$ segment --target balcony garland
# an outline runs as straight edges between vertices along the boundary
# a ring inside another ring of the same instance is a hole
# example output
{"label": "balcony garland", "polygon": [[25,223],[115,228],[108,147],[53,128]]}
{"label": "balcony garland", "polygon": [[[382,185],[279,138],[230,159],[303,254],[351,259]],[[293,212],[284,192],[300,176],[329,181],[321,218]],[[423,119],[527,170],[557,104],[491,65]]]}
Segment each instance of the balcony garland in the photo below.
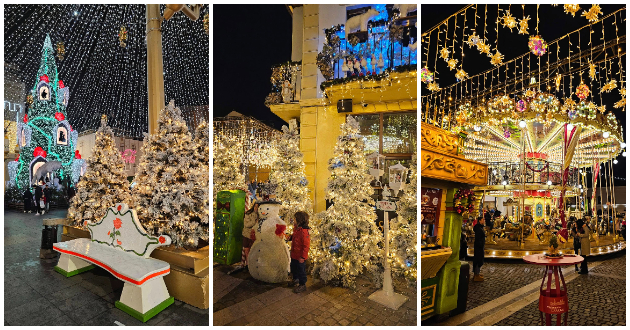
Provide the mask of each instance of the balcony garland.
{"label": "balcony garland", "polygon": [[383,73],[375,75],[355,76],[334,79],[324,82],[320,85],[320,89],[323,91],[327,88],[335,85],[348,83],[355,81],[379,81],[387,78],[393,73],[401,73],[413,71],[417,71],[417,64],[410,64],[396,67],[392,70],[386,69]]}

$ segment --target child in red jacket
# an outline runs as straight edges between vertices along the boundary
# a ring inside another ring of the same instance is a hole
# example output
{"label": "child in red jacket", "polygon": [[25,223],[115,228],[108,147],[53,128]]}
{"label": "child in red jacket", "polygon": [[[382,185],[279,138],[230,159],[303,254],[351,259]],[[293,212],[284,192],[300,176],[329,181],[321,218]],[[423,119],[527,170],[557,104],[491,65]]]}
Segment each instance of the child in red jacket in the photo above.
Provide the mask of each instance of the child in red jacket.
{"label": "child in red jacket", "polygon": [[305,285],[307,280],[306,271],[306,264],[305,262],[308,257],[308,253],[310,246],[310,238],[308,222],[309,222],[309,215],[305,212],[300,211],[295,213],[295,221],[293,233],[288,240],[292,241],[290,254],[291,260],[291,264],[290,264],[293,281],[289,286],[297,286],[294,290],[295,293],[299,293],[305,291],[306,289]]}

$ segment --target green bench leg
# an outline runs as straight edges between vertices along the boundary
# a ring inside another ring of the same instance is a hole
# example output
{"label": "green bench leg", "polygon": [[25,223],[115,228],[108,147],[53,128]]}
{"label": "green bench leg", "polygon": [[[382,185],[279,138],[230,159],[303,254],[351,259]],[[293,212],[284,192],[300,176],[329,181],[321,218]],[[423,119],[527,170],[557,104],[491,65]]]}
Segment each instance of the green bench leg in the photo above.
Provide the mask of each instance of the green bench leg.
{"label": "green bench leg", "polygon": [[171,296],[156,306],[145,313],[141,313],[119,301],[115,301],[115,306],[119,309],[123,311],[144,323],[172,304],[174,303],[174,298]]}
{"label": "green bench leg", "polygon": [[54,270],[63,275],[66,277],[70,277],[76,275],[90,270],[96,267],[93,265],[91,265],[86,267],[74,270],[75,271],[68,272],[61,268],[57,266],[54,267]]}
{"label": "green bench leg", "polygon": [[94,268],[94,265],[80,258],[63,253],[61,253],[60,258],[57,265],[54,269],[59,273],[67,277],[70,277],[90,270]]}

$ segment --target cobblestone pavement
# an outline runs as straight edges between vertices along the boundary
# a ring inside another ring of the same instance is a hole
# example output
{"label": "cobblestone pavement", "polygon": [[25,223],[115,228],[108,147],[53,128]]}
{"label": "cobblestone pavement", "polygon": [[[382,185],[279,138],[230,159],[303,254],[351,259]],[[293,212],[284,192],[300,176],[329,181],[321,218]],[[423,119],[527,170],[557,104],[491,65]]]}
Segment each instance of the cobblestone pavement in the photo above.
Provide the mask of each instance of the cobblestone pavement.
{"label": "cobblestone pavement", "polygon": [[[538,293],[543,271],[542,267],[526,264],[516,260],[486,260],[481,272],[485,278],[485,282],[472,282],[472,273],[469,288],[467,312],[450,318],[430,319],[422,322],[423,325],[502,325],[506,326],[540,325],[540,315],[538,309]],[[626,250],[613,254],[589,258],[589,275],[579,275],[572,272],[573,266],[563,268],[566,283],[569,304],[568,325],[595,326],[608,325],[624,326],[626,322],[626,287],[625,283],[626,271]],[[551,319],[555,322],[555,317]]]}
{"label": "cobblestone pavement", "polygon": [[[4,215],[4,325],[47,325],[51,326],[82,325],[116,326],[115,320],[123,325],[143,325],[143,323],[114,307],[114,302],[120,298],[124,283],[99,267],[87,272],[67,278],[53,270],[59,258],[49,259],[39,259],[42,233],[42,218],[61,218],[66,216],[67,210],[55,210],[42,216],[9,210],[5,210]],[[202,310],[176,300],[175,303],[144,324],[149,325],[209,325],[209,310]],[[59,241],[61,233],[59,229]]]}
{"label": "cobblestone pavement", "polygon": [[409,299],[398,310],[394,311],[368,299],[368,296],[377,290],[368,280],[358,279],[356,290],[329,286],[308,276],[307,291],[296,295],[284,284],[269,284],[252,279],[247,270],[227,275],[231,267],[222,265],[214,267],[213,278],[213,325],[263,325],[270,326],[303,325],[313,326],[318,325],[417,325],[417,298],[416,289],[407,287],[404,283],[395,281],[395,292],[406,295]]}

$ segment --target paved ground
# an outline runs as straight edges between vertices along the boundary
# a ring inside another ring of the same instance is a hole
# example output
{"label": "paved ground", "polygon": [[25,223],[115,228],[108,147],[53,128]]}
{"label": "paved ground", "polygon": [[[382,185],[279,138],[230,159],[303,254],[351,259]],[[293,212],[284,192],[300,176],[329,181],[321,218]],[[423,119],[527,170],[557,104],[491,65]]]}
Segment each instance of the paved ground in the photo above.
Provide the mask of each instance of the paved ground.
{"label": "paved ground", "polygon": [[410,299],[395,311],[368,299],[369,295],[377,291],[368,280],[358,280],[356,290],[328,286],[308,276],[307,291],[295,295],[285,284],[270,284],[254,280],[246,270],[229,275],[225,274],[232,268],[223,265],[214,267],[213,278],[213,326],[232,325],[262,325],[271,326],[304,325],[310,326],[323,325],[402,325],[413,326],[417,325],[417,298],[416,289],[409,288],[401,282],[395,282],[395,291],[406,295]]}
{"label": "paved ground", "polygon": [[[124,283],[114,277],[106,271],[98,267],[90,271],[68,278],[64,277],[53,270],[58,258],[46,260],[38,258],[41,242],[42,218],[64,218],[67,210],[56,210],[41,216],[9,210],[5,210],[4,215],[4,303],[4,325],[44,325],[55,326],[78,325],[117,325],[116,321],[123,325],[143,325],[143,323],[114,307],[114,302],[119,299]],[[175,303],[147,322],[146,325],[209,325],[209,310],[202,310],[176,300]]]}
{"label": "paved ground", "polygon": [[[472,282],[472,273],[469,285],[467,312],[452,317],[422,321],[422,325],[473,325],[477,326],[498,325],[540,325],[540,317],[538,309],[538,297],[543,268],[512,260],[503,261],[487,260],[481,271],[485,278],[485,282]],[[625,250],[614,254],[589,258],[589,275],[576,274],[573,266],[562,268],[567,286],[569,309],[568,325],[610,325],[625,326],[626,322],[626,255]]]}

